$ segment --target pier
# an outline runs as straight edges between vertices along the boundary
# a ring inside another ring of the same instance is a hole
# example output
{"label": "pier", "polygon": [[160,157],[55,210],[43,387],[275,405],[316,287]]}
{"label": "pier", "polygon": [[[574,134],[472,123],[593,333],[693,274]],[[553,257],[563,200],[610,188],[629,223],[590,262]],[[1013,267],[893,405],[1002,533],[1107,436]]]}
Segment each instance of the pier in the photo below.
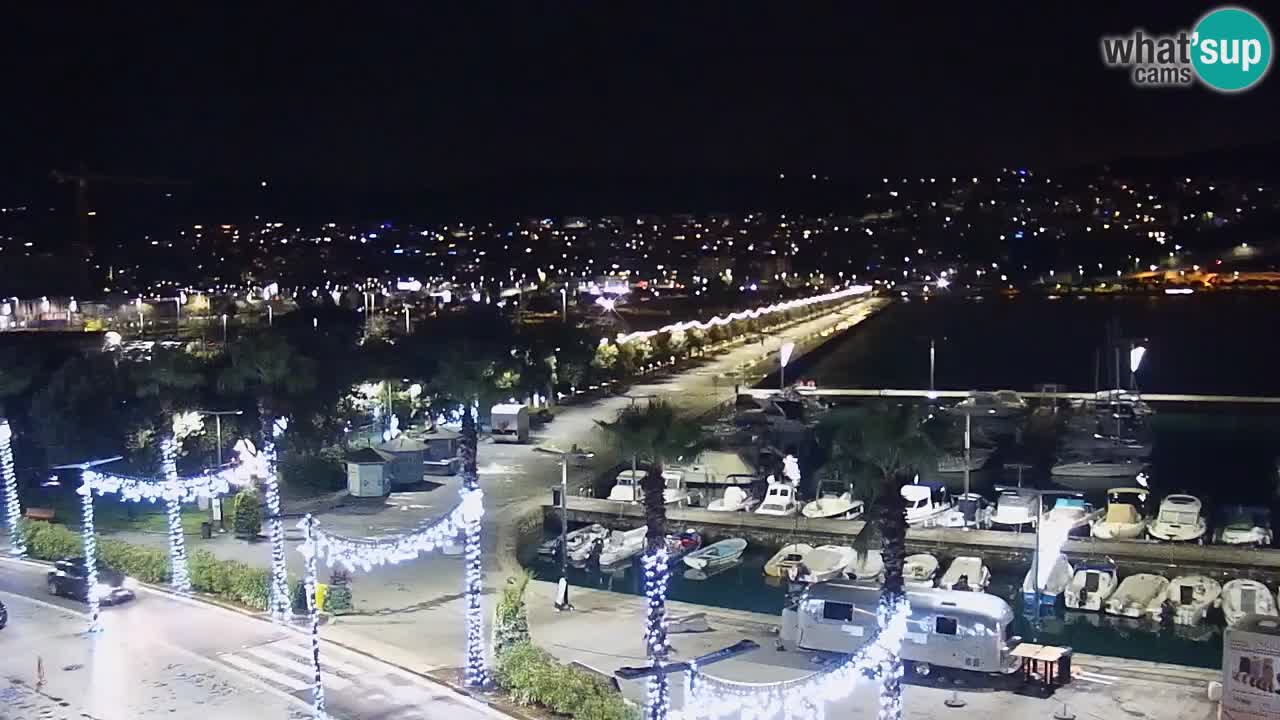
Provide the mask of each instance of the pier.
{"label": "pier", "polygon": [[[857,388],[796,388],[803,395],[818,397],[847,398],[889,398],[964,399],[970,396],[972,391],[966,390],[888,389]],[[1280,405],[1280,397],[1274,396],[1213,395],[1195,394],[1140,393],[1125,390],[1124,395],[1136,395],[1146,402],[1211,403]],[[1095,393],[1083,392],[1015,391],[1024,399],[1083,400],[1106,400]],[[768,398],[777,394],[777,389],[748,389],[741,392],[760,398]]]}
{"label": "pier", "polygon": [[[1088,538],[1070,539],[1062,550],[1072,561],[1110,558],[1122,573],[1149,572],[1170,576],[1174,574],[1202,574],[1219,579],[1252,578],[1274,587],[1280,580],[1280,550],[1133,540],[1106,541]],[[861,521],[766,516],[740,512],[713,512],[696,507],[667,507],[667,521],[669,530],[696,529],[710,542],[730,537],[742,537],[752,544],[775,548],[790,543],[850,545],[865,524]],[[1034,530],[1022,532],[939,528],[909,528],[907,535],[907,552],[929,552],[942,558],[963,555],[981,556],[992,568],[1030,566],[1035,548]],[[576,524],[597,523],[613,529],[630,529],[645,523],[642,504],[569,496],[567,503],[568,522]],[[558,526],[560,509],[548,503],[543,506],[544,520],[552,527]]]}

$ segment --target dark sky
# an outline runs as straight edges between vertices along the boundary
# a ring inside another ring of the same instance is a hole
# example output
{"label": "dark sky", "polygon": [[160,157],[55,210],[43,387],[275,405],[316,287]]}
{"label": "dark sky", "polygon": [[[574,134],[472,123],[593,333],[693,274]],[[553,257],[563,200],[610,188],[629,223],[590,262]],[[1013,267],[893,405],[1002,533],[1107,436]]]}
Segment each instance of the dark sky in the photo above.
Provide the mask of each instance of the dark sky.
{"label": "dark sky", "polygon": [[[842,176],[1010,165],[1063,166],[1134,154],[1169,154],[1280,139],[1280,79],[1274,71],[1252,92],[1226,97],[1201,88],[1139,91],[1122,72],[1102,69],[1097,41],[1100,34],[1189,27],[1211,3],[850,3],[838,12],[756,14],[726,1],[683,12],[644,2],[634,14],[611,10],[615,3],[577,3],[586,10],[561,9],[571,3],[481,4],[403,3],[400,13],[323,15],[313,10],[230,11],[198,17],[162,15],[114,2],[112,15],[77,12],[6,18],[1,54],[6,80],[0,114],[5,141],[0,167],[11,182],[84,161],[94,171],[210,180],[300,182],[391,188],[446,186],[505,177],[747,175],[816,170]],[[1261,10],[1275,33],[1280,17],[1263,3],[1243,3]]]}

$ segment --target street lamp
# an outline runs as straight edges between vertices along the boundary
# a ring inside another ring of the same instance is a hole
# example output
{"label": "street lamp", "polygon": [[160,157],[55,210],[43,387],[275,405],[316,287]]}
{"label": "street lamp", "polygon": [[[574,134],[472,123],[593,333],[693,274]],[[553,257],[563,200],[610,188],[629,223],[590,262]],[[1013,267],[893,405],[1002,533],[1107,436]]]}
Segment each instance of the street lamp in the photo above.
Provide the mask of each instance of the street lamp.
{"label": "street lamp", "polygon": [[569,601],[567,571],[568,566],[567,551],[567,479],[568,461],[570,454],[587,459],[594,457],[593,451],[579,450],[575,448],[572,452],[550,448],[544,448],[547,452],[559,456],[561,468],[560,497],[560,518],[561,522],[559,548],[561,571],[561,576],[555,605],[557,610],[572,610],[572,606]]}
{"label": "street lamp", "polygon": [[[195,410],[194,412],[203,416],[211,416],[215,418],[216,436],[216,449],[217,465],[220,470],[223,466],[221,416],[238,416],[243,414],[243,410],[219,411]],[[210,498],[210,521],[218,523],[220,532],[225,532],[225,523],[222,511],[221,498]]]}
{"label": "street lamp", "polygon": [[228,316],[225,312],[221,315],[223,343],[224,347],[227,343],[228,327]]}
{"label": "street lamp", "polygon": [[781,345],[779,352],[780,362],[780,389],[785,389],[785,369],[790,359],[795,348],[795,342],[786,342]]}

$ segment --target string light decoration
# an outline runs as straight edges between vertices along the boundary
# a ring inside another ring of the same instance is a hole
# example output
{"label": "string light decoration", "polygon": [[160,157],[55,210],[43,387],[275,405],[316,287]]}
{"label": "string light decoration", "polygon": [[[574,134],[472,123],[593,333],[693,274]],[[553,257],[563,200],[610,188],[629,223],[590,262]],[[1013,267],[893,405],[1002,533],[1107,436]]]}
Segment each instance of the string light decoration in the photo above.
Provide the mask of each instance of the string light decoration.
{"label": "string light decoration", "polygon": [[[669,576],[669,555],[663,544],[656,549],[647,550],[642,560],[644,576],[644,590],[648,605],[645,632],[646,652],[658,666],[665,660],[668,650],[668,627],[665,601]],[[647,687],[646,717],[650,720],[664,720],[669,710],[669,679],[665,673],[659,673],[648,680]]]}
{"label": "string light decoration", "polygon": [[101,631],[100,616],[100,604],[98,595],[97,558],[97,550],[92,493],[93,491],[88,479],[89,471],[85,471],[85,479],[78,491],[81,497],[82,520],[81,524],[83,551],[86,573],[86,602],[89,608],[90,621],[89,632],[93,633]]}
{"label": "string light decoration", "polygon": [[[883,602],[877,612],[880,628],[875,638],[839,666],[798,679],[774,683],[753,683],[725,680],[703,674],[694,667],[690,670],[685,706],[681,712],[671,714],[677,720],[714,719],[729,716],[765,720],[776,717],[823,718],[825,704],[843,699],[852,693],[859,680],[877,680],[895,664],[901,673],[900,650],[906,632],[910,609],[907,600],[902,600],[894,608]],[[879,720],[898,720],[903,716],[899,697],[883,694],[880,698]]]}
{"label": "string light decoration", "polygon": [[317,583],[317,556],[319,551],[316,531],[316,522],[309,512],[299,524],[304,533],[304,541],[300,549],[305,559],[305,576],[304,581],[307,600],[308,614],[311,642],[311,657],[313,674],[312,691],[313,717],[317,720],[325,719],[325,700],[320,661],[319,610],[316,600]]}
{"label": "string light decoration", "polygon": [[285,621],[291,616],[291,606],[288,593],[283,522],[281,516],[276,440],[287,428],[288,423],[286,418],[277,418],[271,424],[271,437],[265,441],[262,456],[263,469],[265,480],[265,497],[268,514],[268,527],[272,553],[270,599],[270,610],[272,617],[278,621]]}
{"label": "string light decoration", "polygon": [[865,294],[874,289],[869,285],[857,285],[845,289],[811,297],[801,298],[754,309],[732,313],[723,317],[715,316],[705,322],[694,320],[667,325],[655,330],[619,333],[615,341],[620,345],[637,340],[647,339],[662,333],[681,332],[692,329],[705,330],[715,327],[727,325],[735,321],[747,319],[754,319],[771,314]]}
{"label": "string light decoration", "polygon": [[26,555],[26,548],[20,527],[21,509],[17,489],[14,455],[12,449],[12,430],[7,419],[0,417],[0,472],[4,485],[4,498],[6,521],[10,543],[10,555],[21,556]]}
{"label": "string light decoration", "polygon": [[175,488],[178,481],[178,476],[176,464],[177,442],[173,435],[168,435],[161,442],[161,467],[168,491],[165,498],[169,532],[171,567],[171,585],[175,591],[186,593],[191,591],[191,584],[182,521],[182,507],[176,496]]}
{"label": "string light decoration", "polygon": [[481,525],[483,514],[483,499],[476,462],[477,455],[475,419],[472,412],[466,410],[463,414],[460,451],[463,461],[460,494],[462,500],[464,539],[464,575],[465,623],[464,684],[469,687],[482,687],[487,681],[483,624],[482,592]]}

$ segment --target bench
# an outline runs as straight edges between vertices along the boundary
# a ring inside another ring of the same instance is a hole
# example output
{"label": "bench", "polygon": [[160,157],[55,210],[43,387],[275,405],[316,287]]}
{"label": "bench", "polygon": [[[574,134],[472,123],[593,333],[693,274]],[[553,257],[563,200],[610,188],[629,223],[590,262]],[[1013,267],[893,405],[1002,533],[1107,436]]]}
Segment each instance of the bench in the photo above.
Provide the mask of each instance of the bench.
{"label": "bench", "polygon": [[32,520],[41,520],[51,522],[54,518],[55,514],[55,510],[50,508],[44,508],[28,507],[24,513],[25,517]]}

